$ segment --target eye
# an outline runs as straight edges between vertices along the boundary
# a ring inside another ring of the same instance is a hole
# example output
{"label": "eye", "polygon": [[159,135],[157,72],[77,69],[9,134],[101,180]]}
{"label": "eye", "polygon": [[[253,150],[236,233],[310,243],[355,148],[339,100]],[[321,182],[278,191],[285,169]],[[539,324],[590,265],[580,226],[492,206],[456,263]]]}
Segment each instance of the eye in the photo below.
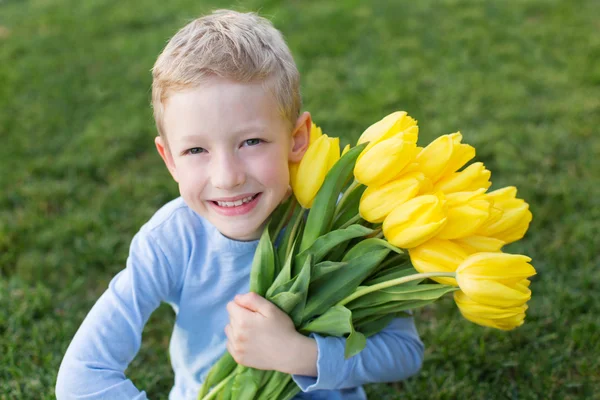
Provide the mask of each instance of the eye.
{"label": "eye", "polygon": [[244,141],[244,144],[247,146],[255,146],[263,142],[263,140],[258,138],[252,138]]}
{"label": "eye", "polygon": [[200,147],[193,147],[195,148],[191,148],[185,151],[184,154],[198,154],[206,152],[206,151],[204,148]]}

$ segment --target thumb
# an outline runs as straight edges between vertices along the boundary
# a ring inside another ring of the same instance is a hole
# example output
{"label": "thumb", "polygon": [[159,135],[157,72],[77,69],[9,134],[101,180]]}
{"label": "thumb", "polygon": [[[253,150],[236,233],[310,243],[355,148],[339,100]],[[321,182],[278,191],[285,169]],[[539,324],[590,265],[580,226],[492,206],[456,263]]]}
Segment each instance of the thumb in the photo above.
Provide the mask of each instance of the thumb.
{"label": "thumb", "polygon": [[269,312],[270,308],[273,304],[261,296],[253,292],[250,292],[242,295],[236,295],[234,299],[235,303],[242,307],[252,311],[257,312],[266,317]]}

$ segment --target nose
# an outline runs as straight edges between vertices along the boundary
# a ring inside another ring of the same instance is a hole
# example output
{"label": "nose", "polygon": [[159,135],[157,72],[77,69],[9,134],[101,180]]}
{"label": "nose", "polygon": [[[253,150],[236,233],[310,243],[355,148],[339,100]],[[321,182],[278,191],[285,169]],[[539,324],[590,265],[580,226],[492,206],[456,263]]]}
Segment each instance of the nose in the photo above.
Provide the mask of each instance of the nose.
{"label": "nose", "polygon": [[210,170],[207,172],[210,174],[213,187],[226,190],[231,189],[243,184],[245,181],[245,169],[240,160],[233,154],[219,154],[213,156],[213,161],[210,166]]}

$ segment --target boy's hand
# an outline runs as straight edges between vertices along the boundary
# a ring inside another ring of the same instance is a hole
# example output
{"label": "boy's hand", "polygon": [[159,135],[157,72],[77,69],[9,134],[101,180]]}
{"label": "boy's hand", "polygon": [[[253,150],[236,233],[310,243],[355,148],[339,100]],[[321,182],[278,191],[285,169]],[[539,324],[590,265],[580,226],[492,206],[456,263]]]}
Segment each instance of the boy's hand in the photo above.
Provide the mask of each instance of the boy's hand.
{"label": "boy's hand", "polygon": [[290,317],[273,304],[256,293],[251,292],[243,295],[237,295],[233,301],[228,303],[227,308],[229,314],[230,322],[225,328],[225,332],[228,338],[227,348],[235,361],[242,365],[264,370],[275,370],[290,374],[316,376],[317,347],[314,339],[304,336],[296,331],[293,323]]}

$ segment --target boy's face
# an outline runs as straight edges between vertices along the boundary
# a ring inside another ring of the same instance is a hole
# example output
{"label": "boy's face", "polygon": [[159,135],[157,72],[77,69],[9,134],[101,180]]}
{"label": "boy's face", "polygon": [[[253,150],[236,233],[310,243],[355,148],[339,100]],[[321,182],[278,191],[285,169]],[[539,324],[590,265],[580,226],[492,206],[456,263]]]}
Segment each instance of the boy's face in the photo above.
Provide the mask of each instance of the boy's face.
{"label": "boy's face", "polygon": [[253,240],[259,238],[266,220],[287,195],[289,186],[289,175],[288,162],[298,162],[302,157],[308,145],[311,120],[309,113],[304,113],[293,128],[279,113],[276,101],[259,83],[240,83],[219,78],[214,78],[200,88],[190,89],[173,94],[165,105],[163,125],[168,144],[160,137],[156,137],[156,146],[173,177],[178,182],[181,196],[191,208],[209,221],[224,235],[236,240]]}

